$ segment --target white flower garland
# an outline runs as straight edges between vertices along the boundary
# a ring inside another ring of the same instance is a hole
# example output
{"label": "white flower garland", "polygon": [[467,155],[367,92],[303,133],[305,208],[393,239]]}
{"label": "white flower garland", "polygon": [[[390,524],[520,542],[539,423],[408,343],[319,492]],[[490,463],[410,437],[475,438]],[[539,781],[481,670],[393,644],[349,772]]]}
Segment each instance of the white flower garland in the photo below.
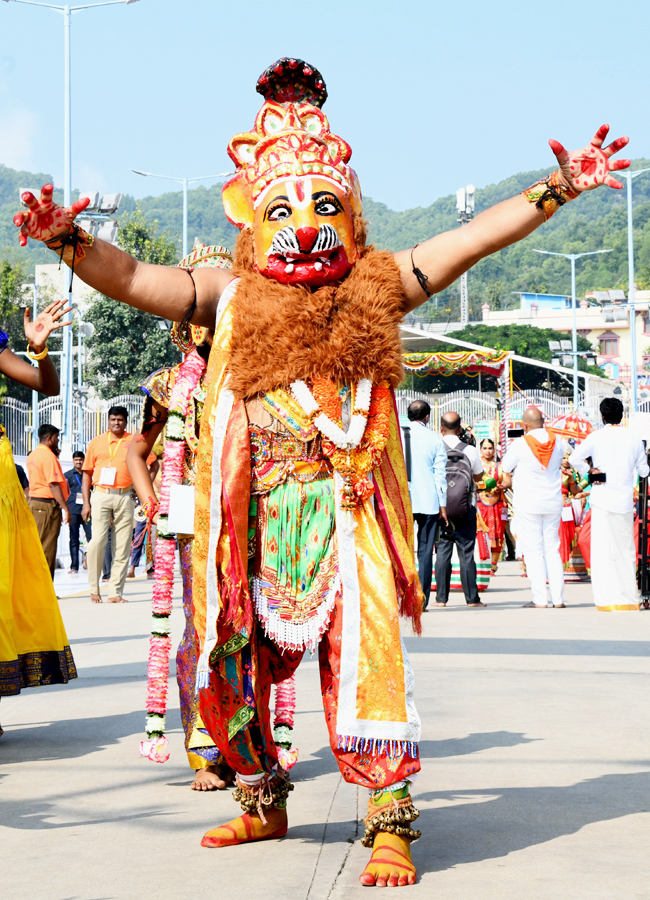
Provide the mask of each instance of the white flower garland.
{"label": "white flower garland", "polygon": [[313,420],[314,424],[322,434],[338,448],[342,450],[352,450],[359,446],[365,432],[371,397],[372,383],[371,379],[363,379],[358,382],[354,396],[354,407],[349,427],[346,432],[321,411],[319,406],[311,391],[303,380],[297,380],[290,385],[292,394],[305,413],[310,417],[317,413]]}

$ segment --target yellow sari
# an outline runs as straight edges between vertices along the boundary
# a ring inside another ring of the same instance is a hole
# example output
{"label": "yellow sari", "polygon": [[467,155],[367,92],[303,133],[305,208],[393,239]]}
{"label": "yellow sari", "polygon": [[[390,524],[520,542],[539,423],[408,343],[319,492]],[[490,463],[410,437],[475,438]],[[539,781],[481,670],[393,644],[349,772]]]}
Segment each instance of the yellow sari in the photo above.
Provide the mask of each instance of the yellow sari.
{"label": "yellow sari", "polygon": [[0,697],[17,694],[25,687],[64,683],[77,676],[49,570],[41,545],[35,521],[25,499],[17,474],[9,441],[0,424]]}

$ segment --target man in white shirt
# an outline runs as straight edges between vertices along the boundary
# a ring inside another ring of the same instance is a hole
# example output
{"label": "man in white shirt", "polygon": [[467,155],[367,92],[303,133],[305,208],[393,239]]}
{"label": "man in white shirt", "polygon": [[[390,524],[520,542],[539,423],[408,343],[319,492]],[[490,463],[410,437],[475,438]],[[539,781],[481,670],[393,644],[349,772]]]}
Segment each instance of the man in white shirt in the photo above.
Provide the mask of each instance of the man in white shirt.
{"label": "man in white shirt", "polygon": [[462,516],[455,515],[449,505],[449,489],[447,500],[447,517],[454,529],[441,529],[437,548],[435,569],[436,579],[436,607],[445,607],[448,601],[451,581],[451,561],[454,543],[457,547],[461,581],[467,605],[471,607],[485,607],[479,597],[474,553],[476,540],[476,504],[473,482],[480,482],[483,476],[483,466],[477,449],[460,441],[461,419],[457,412],[450,411],[441,418],[441,432],[445,446],[451,451],[460,447],[468,462],[468,484],[467,509]]}
{"label": "man in white shirt", "polygon": [[446,498],[447,492],[446,469],[447,454],[441,437],[427,427],[430,419],[430,405],[424,400],[414,400],[408,409],[409,424],[402,426],[413,516],[418,529],[417,538],[418,572],[424,596],[424,610],[428,607],[432,578],[434,540],[437,521],[440,515],[446,522]]}
{"label": "man in white shirt", "polygon": [[594,479],[590,497],[591,513],[591,576],[594,601],[598,609],[603,611],[640,609],[636,581],[636,553],[633,530],[634,510],[633,494],[636,476],[646,477],[649,473],[646,455],[641,439],[620,425],[623,414],[623,404],[617,398],[605,398],[599,406],[604,425],[602,429],[592,433],[576,448],[567,462],[582,475],[589,472]]}
{"label": "man in white shirt", "polygon": [[515,439],[504,456],[501,466],[503,487],[513,487],[514,499],[514,521],[513,530],[517,536],[517,543],[523,555],[534,598],[524,606],[530,608],[547,608],[547,579],[553,608],[563,608],[564,578],[560,549],[559,529],[562,509],[561,468],[564,452],[563,444],[545,430],[542,413],[532,406],[523,413],[524,436]]}

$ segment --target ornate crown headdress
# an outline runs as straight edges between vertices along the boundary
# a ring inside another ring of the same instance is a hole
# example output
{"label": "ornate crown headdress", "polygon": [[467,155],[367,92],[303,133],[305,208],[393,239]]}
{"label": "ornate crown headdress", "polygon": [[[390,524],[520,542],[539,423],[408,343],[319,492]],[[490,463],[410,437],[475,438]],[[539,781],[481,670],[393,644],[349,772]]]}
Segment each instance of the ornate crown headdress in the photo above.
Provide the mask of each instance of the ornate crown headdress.
{"label": "ornate crown headdress", "polygon": [[253,131],[235,135],[229,143],[228,152],[238,171],[223,187],[224,209],[229,220],[239,228],[252,224],[254,213],[269,187],[279,180],[316,176],[330,180],[348,192],[353,213],[361,214],[361,193],[356,173],[348,164],[352,151],[346,141],[331,132],[327,118],[320,109],[327,97],[327,90],[319,71],[302,60],[284,57],[268,67],[258,80],[256,90],[264,96],[265,102],[257,115]]}

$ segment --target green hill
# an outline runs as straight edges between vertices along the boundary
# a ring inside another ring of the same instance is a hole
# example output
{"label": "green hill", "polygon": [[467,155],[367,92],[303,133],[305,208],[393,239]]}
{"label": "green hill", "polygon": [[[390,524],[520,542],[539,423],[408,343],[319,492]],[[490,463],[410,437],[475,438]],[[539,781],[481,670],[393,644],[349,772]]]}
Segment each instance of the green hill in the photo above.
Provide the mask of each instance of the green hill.
{"label": "green hill", "polygon": [[[504,307],[516,301],[511,291],[527,290],[567,294],[570,290],[569,261],[535,254],[533,247],[567,253],[613,248],[612,252],[578,262],[577,285],[580,294],[590,290],[627,287],[626,192],[602,188],[570,204],[529,238],[477,264],[469,273],[471,316],[480,319],[480,305],[487,300],[491,305]],[[369,223],[370,238],[378,247],[396,250],[404,249],[443,231],[458,227],[454,194],[439,199],[429,206],[398,212],[370,198],[364,199],[364,211]],[[0,252],[13,261],[22,260],[34,264],[54,260],[51,253],[32,241],[26,251],[19,249],[12,217],[17,208],[18,188],[26,186],[36,187],[52,179],[48,174],[21,172],[0,165]],[[204,242],[233,246],[236,231],[224,217],[220,185],[189,190],[189,244],[198,236]],[[650,175],[634,181],[637,284],[650,286]],[[182,196],[180,192],[171,192],[155,197],[145,197],[137,203],[149,220],[157,220],[161,230],[175,237],[179,246],[182,227]],[[519,174],[476,191],[477,212],[519,192],[549,170],[538,170]],[[458,287],[456,283],[425,305],[421,313],[430,319],[456,320],[458,316]],[[121,211],[128,212],[136,209],[136,201],[128,194],[123,200]],[[633,160],[632,169],[650,166],[650,160]]]}

